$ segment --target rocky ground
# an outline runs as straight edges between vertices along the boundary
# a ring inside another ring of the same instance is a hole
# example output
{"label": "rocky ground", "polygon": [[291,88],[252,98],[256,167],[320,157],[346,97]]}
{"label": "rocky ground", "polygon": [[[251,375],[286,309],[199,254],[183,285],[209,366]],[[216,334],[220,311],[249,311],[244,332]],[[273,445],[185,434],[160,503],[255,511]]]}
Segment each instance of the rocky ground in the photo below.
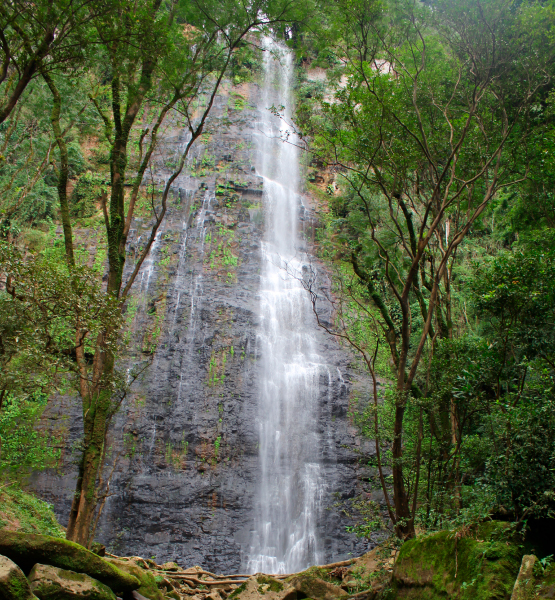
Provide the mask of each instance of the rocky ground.
{"label": "rocky ground", "polygon": [[62,538],[0,530],[0,599],[7,600],[151,600],[359,600],[429,599],[452,598],[471,600],[545,600],[555,597],[555,565],[551,566],[548,560],[539,561],[534,555],[523,555],[523,546],[511,527],[504,523],[488,522],[461,530],[439,532],[406,542],[399,548],[387,542],[358,558],[309,569],[301,573],[280,575],[254,574],[215,575],[199,567],[183,568],[173,562],[161,564],[138,557],[118,557],[105,553],[104,547],[96,547],[96,554]]}

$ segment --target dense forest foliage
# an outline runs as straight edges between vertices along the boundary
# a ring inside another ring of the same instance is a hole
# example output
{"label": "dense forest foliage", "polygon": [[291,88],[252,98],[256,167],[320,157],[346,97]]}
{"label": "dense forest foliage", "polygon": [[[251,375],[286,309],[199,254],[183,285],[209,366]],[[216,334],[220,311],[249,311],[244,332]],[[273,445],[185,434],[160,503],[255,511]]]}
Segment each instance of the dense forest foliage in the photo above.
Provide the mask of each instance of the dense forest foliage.
{"label": "dense forest foliage", "polygon": [[[326,22],[305,35],[304,58],[317,54],[316,64],[326,70],[329,85],[320,90],[301,84],[297,125],[314,164],[335,172],[335,183],[327,188],[329,211],[321,241],[322,252],[336,268],[337,297],[327,299],[334,305],[338,322],[322,325],[356,349],[370,374],[390,381],[381,407],[378,399],[354,409],[355,417],[377,444],[376,483],[382,483],[389,516],[400,536],[413,536],[416,526],[426,529],[497,513],[521,523],[533,518],[553,517],[555,440],[553,414],[554,339],[553,234],[553,6],[540,3],[491,2],[376,3],[372,2],[338,2],[325,11]],[[305,283],[315,303],[322,294],[310,276]],[[375,523],[370,515],[361,531]]]}
{"label": "dense forest foliage", "polygon": [[[308,190],[322,205],[316,250],[333,275],[333,294],[325,297],[308,268],[303,282],[316,310],[322,301],[333,304],[334,321],[319,324],[353,350],[373,383],[373,394],[353,400],[352,419],[377,447],[369,461],[384,495],[383,506],[366,503],[356,530],[361,536],[391,525],[400,538],[414,537],[416,529],[428,530],[495,516],[518,522],[555,517],[555,118],[555,4],[501,0],[337,0],[331,3],[299,0],[213,1],[42,0],[32,3],[11,0],[0,7],[1,36],[0,101],[0,472],[7,481],[56,463],[56,445],[36,425],[52,395],[69,392],[81,397],[84,419],[82,453],[67,538],[90,545],[105,492],[102,483],[107,431],[130,385],[146,364],[129,373],[117,363],[125,341],[125,314],[135,280],[163,222],[172,183],[182,171],[192,146],[201,138],[222,81],[256,81],[260,52],[259,35],[271,33],[289,47],[297,59],[297,111],[289,127],[302,147]],[[169,124],[184,127],[190,134],[167,182],[154,181],[150,174]],[[153,224],[150,236],[136,254],[129,251],[127,241],[133,218],[147,216]],[[75,230],[92,230],[102,250],[91,265]],[[316,184],[324,175],[330,183],[324,189]]]}

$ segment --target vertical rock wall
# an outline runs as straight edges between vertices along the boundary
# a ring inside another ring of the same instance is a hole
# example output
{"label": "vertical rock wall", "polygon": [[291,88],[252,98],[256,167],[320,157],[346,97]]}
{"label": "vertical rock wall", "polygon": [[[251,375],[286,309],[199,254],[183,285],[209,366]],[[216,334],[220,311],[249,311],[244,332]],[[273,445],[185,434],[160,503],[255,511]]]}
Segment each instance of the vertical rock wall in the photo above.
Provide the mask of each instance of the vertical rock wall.
{"label": "vertical rock wall", "polygon": [[[250,542],[253,523],[253,498],[258,471],[257,406],[257,333],[259,276],[261,265],[260,242],[264,225],[263,185],[254,172],[253,139],[257,117],[254,107],[259,90],[255,84],[224,90],[217,100],[210,131],[196,148],[186,174],[177,179],[166,221],[136,283],[134,297],[126,312],[130,330],[128,364],[153,361],[124,402],[115,422],[106,472],[113,470],[108,497],[97,529],[97,538],[119,554],[153,556],[159,561],[174,560],[184,565],[197,564],[216,572],[237,572]],[[318,350],[330,367],[321,371],[319,428],[323,442],[321,452],[326,487],[325,516],[319,527],[327,562],[366,551],[368,545],[348,532],[338,502],[357,493],[358,456],[348,448],[358,444],[347,414],[355,377],[349,365],[352,357],[324,332],[318,329]],[[63,522],[67,519],[75,475],[71,450],[80,433],[80,407],[66,397],[51,410],[50,418],[65,423],[70,434],[64,473],[42,473],[35,478],[34,487],[53,503]],[[187,137],[186,131],[176,127],[169,132],[154,173],[155,183],[163,183]],[[152,225],[138,216],[130,240],[131,249],[139,251]],[[299,211],[309,240],[312,236],[312,212],[301,205]],[[325,282],[322,264],[317,266]]]}

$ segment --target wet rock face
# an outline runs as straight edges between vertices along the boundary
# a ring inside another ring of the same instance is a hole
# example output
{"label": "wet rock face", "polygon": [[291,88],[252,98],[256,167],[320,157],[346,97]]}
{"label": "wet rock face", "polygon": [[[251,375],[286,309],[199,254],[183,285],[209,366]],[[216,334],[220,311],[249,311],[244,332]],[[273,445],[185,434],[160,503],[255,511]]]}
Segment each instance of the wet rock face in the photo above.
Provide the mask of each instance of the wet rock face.
{"label": "wet rock face", "polygon": [[[134,287],[134,297],[127,309],[127,320],[131,331],[126,365],[151,360],[151,365],[134,385],[135,393],[126,398],[115,422],[111,439],[112,451],[107,460],[107,474],[115,466],[96,538],[119,555],[155,556],[157,561],[175,561],[184,566],[198,564],[213,572],[238,572],[246,557],[254,521],[254,501],[258,472],[258,362],[257,333],[259,309],[260,245],[264,229],[264,202],[261,179],[255,174],[254,138],[257,134],[255,102],[258,88],[253,84],[238,91],[230,89],[218,97],[212,130],[196,148],[187,174],[178,178],[166,221]],[[327,486],[319,532],[327,562],[366,552],[368,544],[345,531],[347,523],[336,505],[340,500],[352,497],[357,493],[358,455],[345,448],[358,445],[347,415],[355,377],[350,367],[352,356],[324,332],[318,329],[318,352],[327,362],[320,375],[320,412],[317,425],[322,439],[321,460]],[[69,414],[71,419],[62,422],[69,429],[66,474],[44,473],[35,478],[35,488],[53,503],[63,523],[68,517],[75,474],[70,449],[80,433],[80,407],[67,398],[50,415],[51,420]],[[163,181],[169,174],[173,157],[186,140],[186,132],[176,129],[169,137],[157,167],[156,179]],[[137,216],[129,243],[132,251],[139,251],[152,225],[146,217]],[[312,238],[313,221],[309,207],[298,206],[308,241]],[[322,284],[326,284],[325,270],[316,262]],[[236,102],[239,91],[246,102]]]}

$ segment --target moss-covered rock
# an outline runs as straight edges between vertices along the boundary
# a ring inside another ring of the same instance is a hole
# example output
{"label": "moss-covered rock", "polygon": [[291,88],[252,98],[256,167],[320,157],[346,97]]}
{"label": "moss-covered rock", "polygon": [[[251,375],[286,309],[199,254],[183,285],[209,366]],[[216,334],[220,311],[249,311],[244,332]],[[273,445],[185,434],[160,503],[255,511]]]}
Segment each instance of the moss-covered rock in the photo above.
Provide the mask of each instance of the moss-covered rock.
{"label": "moss-covered rock", "polygon": [[490,522],[465,532],[445,531],[408,541],[402,546],[393,571],[390,598],[428,600],[437,600],[441,598],[456,598],[462,600],[508,600],[511,596],[521,563],[522,552],[510,529],[506,524]]}
{"label": "moss-covered rock", "polygon": [[370,596],[377,596],[385,587],[389,582],[395,559],[396,550],[384,545],[375,548],[369,552],[354,560],[352,564],[344,570],[342,587],[352,593],[368,592]]}
{"label": "moss-covered rock", "polygon": [[122,571],[128,573],[138,579],[140,583],[140,587],[137,588],[137,592],[150,600],[164,600],[164,596],[158,587],[154,574],[148,570],[141,567],[132,559],[117,559],[108,557],[104,559]]}
{"label": "moss-covered rock", "polygon": [[333,600],[339,598],[346,598],[349,594],[340,587],[321,578],[316,575],[315,570],[311,569],[307,571],[287,579],[288,584],[294,588],[298,592],[298,596],[304,598],[308,598],[316,600]]}
{"label": "moss-covered rock", "polygon": [[21,569],[12,561],[8,558],[4,556],[0,556],[0,597],[3,600],[36,600],[28,581]]}
{"label": "moss-covered rock", "polygon": [[535,584],[534,569],[537,559],[535,555],[525,555],[522,559],[521,565],[512,593],[511,600],[528,600],[533,597]]}
{"label": "moss-covered rock", "polygon": [[40,600],[117,600],[114,592],[107,586],[85,574],[61,569],[48,565],[37,564],[33,568],[28,577],[31,589]]}
{"label": "moss-covered rock", "polygon": [[257,582],[259,585],[258,591],[263,594],[268,591],[275,592],[281,592],[284,588],[284,584],[279,580],[269,576],[263,575],[258,575],[256,578]]}
{"label": "moss-covered rock", "polygon": [[229,595],[228,600],[297,600],[297,593],[295,588],[288,584],[286,585],[282,582],[270,576],[257,574],[243,583]]}
{"label": "moss-covered rock", "polygon": [[247,581],[242,583],[229,594],[228,598],[232,600],[240,597],[242,593],[246,590],[248,582]]}
{"label": "moss-covered rock", "polygon": [[84,573],[106,585],[118,594],[138,589],[141,584],[137,578],[113,565],[77,544],[60,538],[0,530],[0,553],[6,556],[16,563],[27,574],[36,563],[45,564],[80,573]]}

